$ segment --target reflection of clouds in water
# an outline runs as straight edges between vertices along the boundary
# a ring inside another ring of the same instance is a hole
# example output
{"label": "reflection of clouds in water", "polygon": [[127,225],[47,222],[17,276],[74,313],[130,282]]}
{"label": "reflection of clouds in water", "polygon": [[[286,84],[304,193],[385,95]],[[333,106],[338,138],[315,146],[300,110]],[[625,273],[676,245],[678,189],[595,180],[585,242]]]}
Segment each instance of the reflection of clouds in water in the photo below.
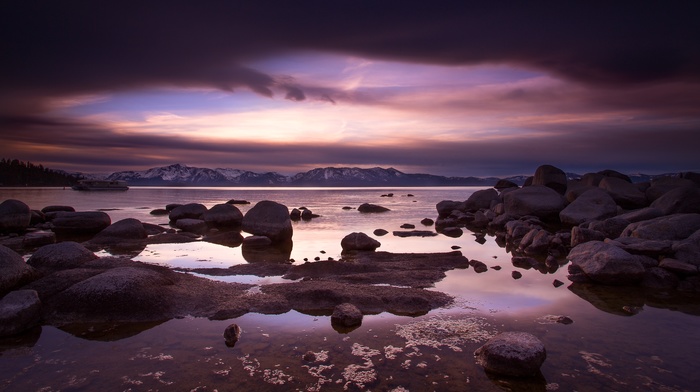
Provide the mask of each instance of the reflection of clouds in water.
{"label": "reflection of clouds in water", "polygon": [[240,248],[232,248],[207,242],[199,241],[179,244],[153,244],[149,245],[137,256],[133,258],[136,261],[167,266],[173,268],[222,268],[245,263]]}

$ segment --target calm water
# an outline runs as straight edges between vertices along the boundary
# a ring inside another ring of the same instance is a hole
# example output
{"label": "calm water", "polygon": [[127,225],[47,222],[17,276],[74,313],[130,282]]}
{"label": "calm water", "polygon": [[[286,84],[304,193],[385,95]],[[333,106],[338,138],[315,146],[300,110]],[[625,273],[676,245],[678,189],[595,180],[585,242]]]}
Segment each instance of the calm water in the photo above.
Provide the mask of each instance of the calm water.
{"label": "calm water", "polygon": [[[486,244],[478,244],[468,231],[460,239],[442,236],[422,238],[376,237],[382,244],[379,250],[398,252],[445,252],[458,245],[465,256],[503,269],[477,274],[471,269],[453,271],[433,288],[457,296],[454,306],[414,318],[385,314],[366,316],[361,327],[345,335],[331,329],[329,317],[292,312],[282,315],[249,314],[232,320],[214,321],[194,318],[176,319],[157,325],[104,326],[91,331],[65,331],[46,326],[18,339],[0,340],[0,390],[16,391],[103,390],[111,391],[184,390],[398,390],[529,390],[595,391],[604,390],[699,390],[700,380],[694,361],[699,350],[700,304],[696,299],[653,295],[629,289],[618,289],[569,287],[564,268],[551,275],[512,267],[510,256],[488,236]],[[294,224],[292,259],[340,258],[340,240],[349,232],[360,231],[370,234],[376,229],[400,230],[399,225],[409,222],[422,230],[421,218],[436,218],[435,204],[443,199],[464,200],[478,188],[247,189],[235,188],[133,188],[127,192],[85,193],[59,189],[1,189],[0,199],[18,198],[36,209],[55,204],[72,205],[78,210],[105,210],[114,221],[129,217],[156,224],[167,223],[167,217],[153,217],[148,212],[169,203],[199,202],[209,207],[235,198],[251,201],[251,205],[237,206],[244,212],[259,200],[275,200],[291,208],[305,206],[323,217]],[[529,331],[542,339],[549,353],[540,378],[525,381],[490,378],[475,364],[472,354],[490,335],[507,330]],[[201,243],[147,246],[136,260],[180,267],[218,268],[246,262],[239,248]],[[221,333],[233,321],[243,328],[242,338],[233,349],[225,346]],[[384,214],[361,214],[341,207],[356,207],[365,202],[380,204],[393,210]],[[225,279],[260,284],[281,279],[243,276]],[[551,315],[567,315],[575,323],[566,325],[553,322]],[[316,353],[317,362],[304,361],[301,356],[310,351]],[[514,281],[510,273],[517,269],[524,276]],[[555,278],[567,283],[556,289],[551,283]],[[630,307],[641,311],[633,315]],[[391,192],[395,197],[380,197]]]}

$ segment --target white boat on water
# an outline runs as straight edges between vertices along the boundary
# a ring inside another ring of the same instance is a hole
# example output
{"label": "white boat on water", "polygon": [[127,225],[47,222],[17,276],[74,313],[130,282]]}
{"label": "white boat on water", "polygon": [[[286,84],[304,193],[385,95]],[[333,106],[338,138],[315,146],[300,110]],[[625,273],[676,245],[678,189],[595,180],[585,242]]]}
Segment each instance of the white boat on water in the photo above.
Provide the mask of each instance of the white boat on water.
{"label": "white boat on water", "polygon": [[129,189],[125,181],[121,180],[110,181],[106,180],[80,180],[78,184],[72,187],[72,189],[80,191],[125,191]]}

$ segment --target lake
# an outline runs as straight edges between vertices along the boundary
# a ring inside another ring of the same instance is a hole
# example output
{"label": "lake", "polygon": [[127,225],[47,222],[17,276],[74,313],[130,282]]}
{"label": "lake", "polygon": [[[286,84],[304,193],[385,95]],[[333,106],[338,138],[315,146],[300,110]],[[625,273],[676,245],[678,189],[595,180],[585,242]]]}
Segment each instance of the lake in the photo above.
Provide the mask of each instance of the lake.
{"label": "lake", "polygon": [[[490,235],[482,245],[468,230],[459,239],[445,236],[399,238],[390,233],[408,222],[420,230],[435,230],[420,223],[423,218],[437,219],[436,204],[442,200],[466,200],[478,187],[418,188],[165,188],[133,187],[127,192],[79,192],[57,188],[0,189],[0,200],[19,199],[35,210],[48,205],[71,205],[79,211],[104,210],[114,222],[128,217],[155,224],[167,224],[167,217],[150,215],[150,211],[170,203],[202,203],[208,207],[234,199],[251,201],[250,205],[237,205],[244,213],[260,200],[273,200],[291,208],[307,207],[321,217],[294,223],[292,258],[295,263],[341,257],[340,239],[352,232],[365,232],[381,242],[380,251],[427,253],[451,251],[456,246],[468,259],[477,259],[494,268],[478,275],[472,268],[447,272],[447,277],[431,288],[455,296],[455,304],[415,318],[388,314],[366,315],[360,327],[348,333],[335,332],[327,315],[302,314],[294,311],[280,315],[247,314],[236,319],[215,321],[190,317],[153,324],[92,326],[68,331],[45,325],[19,337],[0,339],[0,391],[118,391],[183,390],[188,391],[261,390],[337,391],[348,390],[419,391],[507,390],[548,391],[650,390],[655,391],[697,391],[700,379],[694,360],[700,348],[697,332],[700,328],[700,302],[697,298],[646,292],[637,289],[573,285],[566,279],[566,266],[551,274],[512,266],[511,257]],[[540,377],[524,380],[493,377],[476,364],[472,353],[491,336],[504,331],[526,331],[534,334],[546,345],[547,355]],[[149,245],[133,259],[180,268],[222,268],[247,262],[239,248],[199,242],[184,244]],[[200,275],[211,279],[258,284],[283,282],[280,277],[231,276],[223,277]],[[223,330],[233,322],[243,329],[240,341],[231,349],[224,344]],[[366,202],[388,207],[391,211],[380,214],[360,214],[355,208]],[[379,227],[390,232],[383,237],[371,235]],[[556,323],[558,316],[568,316],[574,323]],[[510,274],[517,270],[524,276],[516,281]],[[555,278],[566,284],[554,287]]]}

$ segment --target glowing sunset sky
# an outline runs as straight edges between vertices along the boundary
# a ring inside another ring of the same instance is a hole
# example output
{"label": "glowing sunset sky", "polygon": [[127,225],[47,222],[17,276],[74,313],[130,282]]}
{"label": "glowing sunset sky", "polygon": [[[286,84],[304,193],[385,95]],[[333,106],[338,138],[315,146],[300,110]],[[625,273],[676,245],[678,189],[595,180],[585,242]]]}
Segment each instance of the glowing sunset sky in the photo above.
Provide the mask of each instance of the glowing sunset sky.
{"label": "glowing sunset sky", "polygon": [[394,167],[405,172],[463,176],[531,174],[538,165],[547,163],[578,173],[608,169],[649,174],[700,169],[700,10],[692,2],[593,6],[589,3],[554,2],[548,5],[450,5],[439,2],[373,2],[337,1],[182,2],[172,1],[68,2],[4,1],[0,7],[0,156],[39,163],[52,168],[92,172],[139,170],[175,163],[291,174],[325,166]]}

